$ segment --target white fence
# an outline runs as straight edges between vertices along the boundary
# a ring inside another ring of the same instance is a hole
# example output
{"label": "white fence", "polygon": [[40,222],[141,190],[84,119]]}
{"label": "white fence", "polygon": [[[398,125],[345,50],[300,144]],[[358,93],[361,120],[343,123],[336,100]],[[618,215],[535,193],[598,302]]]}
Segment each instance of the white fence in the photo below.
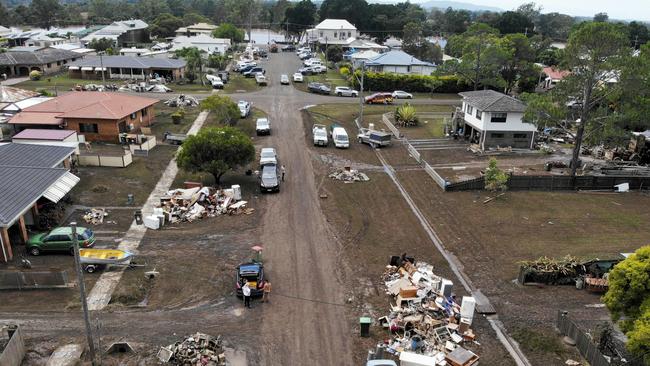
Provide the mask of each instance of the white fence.
{"label": "white fence", "polygon": [[129,147],[131,153],[134,154],[141,154],[148,155],[148,151],[154,148],[157,144],[156,137],[151,135],[147,135],[146,137],[146,141],[140,144],[130,144]]}
{"label": "white fence", "polygon": [[400,138],[400,132],[394,125],[387,116],[393,113],[386,113],[382,115],[382,119],[384,123],[391,131],[396,138]]}
{"label": "white fence", "polygon": [[441,189],[445,190],[446,188],[446,181],[430,166],[427,162],[423,161],[422,164],[424,168],[424,169],[433,180],[439,185]]}
{"label": "white fence", "polygon": [[133,159],[132,153],[130,151],[126,151],[124,155],[120,156],[105,156],[98,154],[84,155],[80,155],[78,159],[80,165],[85,166],[117,167],[126,167],[132,163]]}

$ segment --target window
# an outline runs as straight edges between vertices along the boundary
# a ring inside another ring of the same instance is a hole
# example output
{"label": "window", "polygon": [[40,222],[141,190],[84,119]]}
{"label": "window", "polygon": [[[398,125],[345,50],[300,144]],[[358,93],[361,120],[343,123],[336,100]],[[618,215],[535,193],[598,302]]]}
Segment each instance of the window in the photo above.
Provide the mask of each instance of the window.
{"label": "window", "polygon": [[502,133],[491,133],[491,138],[500,139],[500,138],[504,138],[504,134]]}
{"label": "window", "polygon": [[323,35],[323,31],[320,31],[319,33],[319,37],[321,37],[322,39]]}
{"label": "window", "polygon": [[473,114],[473,110],[474,111],[472,106],[468,105],[467,106],[467,112],[469,115]]}
{"label": "window", "polygon": [[145,108],[141,110],[141,113],[143,117],[148,115],[148,113],[147,108]]}
{"label": "window", "polygon": [[56,235],[51,235],[47,237],[44,241],[47,242],[53,242],[66,241],[70,241],[70,237],[68,235],[60,234],[58,235],[54,234]]}
{"label": "window", "polygon": [[57,61],[57,66],[60,66],[61,65],[61,61]]}
{"label": "window", "polygon": [[80,132],[89,133],[98,133],[98,124],[92,123],[79,123],[79,130]]}
{"label": "window", "polygon": [[51,63],[47,63],[47,68],[51,68]]}
{"label": "window", "polygon": [[337,32],[334,32],[334,38],[338,37],[337,36]]}
{"label": "window", "polygon": [[498,123],[506,122],[507,117],[507,113],[492,113],[491,116],[491,122],[500,122]]}
{"label": "window", "polygon": [[477,109],[476,112],[475,117],[480,120],[482,119],[482,113],[481,111]]}
{"label": "window", "polygon": [[348,38],[352,37],[351,36],[351,32],[349,30],[348,32]]}
{"label": "window", "polygon": [[528,138],[528,134],[524,133],[515,133],[514,135],[513,133],[513,138],[516,139],[526,139]]}
{"label": "window", "polygon": [[131,113],[130,116],[131,119],[135,119],[136,118],[137,112],[133,112],[135,113]]}
{"label": "window", "polygon": [[125,121],[120,121],[118,124],[118,129],[120,133],[128,133],[129,131],[129,130]]}

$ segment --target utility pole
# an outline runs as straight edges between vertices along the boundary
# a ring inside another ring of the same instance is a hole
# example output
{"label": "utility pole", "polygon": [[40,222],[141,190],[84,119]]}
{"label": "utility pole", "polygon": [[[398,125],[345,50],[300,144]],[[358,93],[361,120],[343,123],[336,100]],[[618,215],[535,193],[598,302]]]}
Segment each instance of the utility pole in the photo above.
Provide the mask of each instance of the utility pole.
{"label": "utility pole", "polygon": [[80,262],[80,257],[76,222],[72,222],[71,224],[74,255],[78,284],[80,292],[80,297],[82,304],[82,308],[84,316],[87,340],[91,361],[93,366],[96,366],[95,345],[93,340],[86,295],[83,271]]}
{"label": "utility pole", "polygon": [[363,93],[364,87],[365,65],[365,61],[360,61],[362,62],[361,67],[361,77],[360,84],[359,97],[360,111],[359,116],[358,125],[361,126],[363,122],[363,116],[364,100]]}
{"label": "utility pole", "polygon": [[102,75],[102,82],[105,86],[105,73],[103,65],[103,57],[104,51],[100,51],[99,53],[100,59],[100,64]]}

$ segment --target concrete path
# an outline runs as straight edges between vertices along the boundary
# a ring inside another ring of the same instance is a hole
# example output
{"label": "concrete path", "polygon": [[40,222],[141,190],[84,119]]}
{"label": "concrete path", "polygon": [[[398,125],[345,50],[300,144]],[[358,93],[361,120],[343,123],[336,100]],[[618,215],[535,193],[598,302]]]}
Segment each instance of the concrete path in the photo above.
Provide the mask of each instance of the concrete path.
{"label": "concrete path", "polygon": [[[121,278],[125,267],[118,267],[119,269],[104,272],[95,284],[87,298],[89,310],[100,310],[107,306],[110,301],[111,297]],[[176,176],[178,169],[175,156],[169,163],[155,187],[150,194],[142,209],[143,217],[152,214],[154,208],[159,202],[160,197],[170,190],[171,185]],[[138,225],[134,220],[122,241],[118,247],[118,249],[136,253],[142,239],[148,229],[143,225]],[[188,131],[188,135],[195,135],[203,125],[208,115],[207,110],[200,113]]]}
{"label": "concrete path", "polygon": [[29,77],[18,77],[16,78],[11,78],[0,82],[0,85],[6,86],[10,86],[18,84],[29,80]]}

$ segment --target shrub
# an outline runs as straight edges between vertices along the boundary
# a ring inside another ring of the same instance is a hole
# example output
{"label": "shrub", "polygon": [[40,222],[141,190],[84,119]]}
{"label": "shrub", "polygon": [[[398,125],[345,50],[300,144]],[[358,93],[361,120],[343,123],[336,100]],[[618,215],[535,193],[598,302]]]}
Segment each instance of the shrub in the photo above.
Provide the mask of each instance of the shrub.
{"label": "shrub", "polygon": [[342,66],[341,68],[340,66],[339,72],[343,77],[347,78],[350,74],[350,69],[348,67],[344,66]]}
{"label": "shrub", "polygon": [[38,92],[41,96],[48,97],[53,97],[56,95],[52,92],[44,89],[39,89],[41,90],[37,90],[37,94]]}
{"label": "shrub", "polygon": [[30,72],[29,75],[30,80],[35,80],[33,81],[40,80],[42,76],[42,73],[36,70],[34,70]]}
{"label": "shrub", "polygon": [[503,191],[507,190],[508,186],[507,187],[508,175],[497,167],[497,161],[494,157],[489,160],[488,166],[485,173],[485,189],[491,191]]}
{"label": "shrub", "polygon": [[180,124],[182,121],[184,116],[182,115],[184,114],[178,111],[171,114],[172,122],[174,124]]}
{"label": "shrub", "polygon": [[408,103],[405,103],[396,109],[395,114],[395,118],[398,126],[416,126],[418,123],[418,119],[416,114],[416,110],[413,106]]}
{"label": "shrub", "polygon": [[[454,75],[446,76],[412,75],[389,73],[366,72],[364,80],[364,90],[379,91],[383,91],[402,90],[410,92],[431,92],[431,84],[440,84],[436,87],[435,91],[439,93],[457,93],[463,91],[469,90],[470,86],[460,81],[458,77]],[[357,78],[349,78],[355,88],[359,88],[359,83]],[[360,71],[355,72],[360,78]],[[434,81],[439,81],[439,83],[434,83]]]}

